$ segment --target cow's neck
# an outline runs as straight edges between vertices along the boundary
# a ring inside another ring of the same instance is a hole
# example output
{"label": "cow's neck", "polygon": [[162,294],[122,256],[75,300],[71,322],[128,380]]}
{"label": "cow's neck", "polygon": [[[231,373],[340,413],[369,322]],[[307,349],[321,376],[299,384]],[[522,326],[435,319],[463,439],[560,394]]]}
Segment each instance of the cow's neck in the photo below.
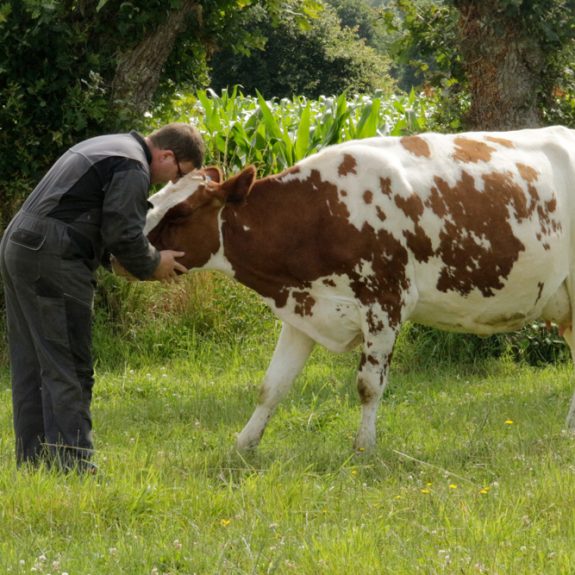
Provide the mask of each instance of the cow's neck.
{"label": "cow's neck", "polygon": [[301,276],[296,247],[302,241],[306,226],[301,227],[301,205],[299,201],[300,194],[290,186],[283,184],[279,178],[266,178],[256,182],[244,204],[229,204],[223,209],[221,230],[225,258],[231,265],[234,278],[264,297],[273,299],[278,307],[282,307],[285,303],[288,288],[300,285],[306,281]]}

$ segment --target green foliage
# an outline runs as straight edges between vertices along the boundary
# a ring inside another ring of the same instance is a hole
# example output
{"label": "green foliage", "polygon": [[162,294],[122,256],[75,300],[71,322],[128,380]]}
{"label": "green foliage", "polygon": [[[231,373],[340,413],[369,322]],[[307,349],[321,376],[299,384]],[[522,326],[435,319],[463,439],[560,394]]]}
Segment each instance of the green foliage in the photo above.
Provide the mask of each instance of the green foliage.
{"label": "green foliage", "polygon": [[388,32],[384,24],[384,8],[373,6],[365,0],[327,0],[327,2],[336,12],[342,28],[348,28],[353,30],[359,38],[365,40],[366,44],[374,48],[380,53],[387,52]]}
{"label": "green foliage", "polygon": [[440,331],[436,329],[421,325],[408,322],[403,327],[397,342],[394,354],[395,360],[406,369],[428,370],[440,365],[441,369],[451,366],[457,366],[461,368],[475,368],[489,358],[497,358],[503,356],[507,347],[503,336],[482,337],[475,335]]}
{"label": "green foliage", "polygon": [[265,40],[265,45],[259,45],[248,53],[238,54],[233,46],[224,49],[212,58],[212,75],[211,87],[218,92],[239,83],[247,94],[255,95],[257,90],[267,98],[276,97],[291,97],[295,95],[317,98],[321,95],[334,95],[346,90],[356,93],[370,92],[378,88],[391,90],[392,80],[387,72],[388,60],[366,44],[351,28],[342,28],[335,11],[327,5],[319,18],[310,22],[309,26],[304,29],[287,13],[276,23],[258,6],[245,13],[245,17],[252,30]]}
{"label": "green foliage", "polygon": [[569,349],[564,340],[559,334],[557,326],[546,326],[545,324],[536,322],[525,327],[519,332],[508,334],[504,337],[510,354],[515,361],[534,366],[542,366],[548,364],[555,364],[563,362],[570,362],[571,359]]}
{"label": "green foliage", "polygon": [[393,63],[392,73],[398,78],[398,85],[405,90],[415,89],[422,90],[438,102],[436,122],[447,131],[458,131],[462,129],[462,119],[469,106],[469,98],[467,90],[467,80],[464,73],[462,60],[458,50],[458,12],[446,2],[434,2],[426,0],[391,0],[385,13],[385,21],[392,39],[389,48]]}
{"label": "green foliage", "polygon": [[431,128],[435,107],[434,102],[413,92],[407,96],[388,95],[377,91],[374,95],[348,96],[344,93],[334,97],[321,97],[316,100],[300,97],[266,100],[259,92],[256,97],[244,96],[237,85],[230,91],[225,90],[219,95],[212,90],[201,90],[194,94],[182,95],[171,103],[170,108],[158,110],[149,126],[160,125],[169,118],[181,121],[192,121],[205,136],[207,147],[206,162],[221,166],[229,174],[251,164],[256,164],[260,176],[279,171],[326,146],[348,140],[385,134],[398,135],[420,132]]}
{"label": "green foliage", "polygon": [[539,367],[550,364],[570,363],[571,359],[569,349],[564,340],[559,334],[556,326],[546,326],[542,323],[535,322],[518,331],[483,337],[475,335],[440,331],[429,327],[408,322],[402,329],[394,352],[395,360],[407,370],[417,369],[428,370],[438,366],[442,369],[451,366],[457,366],[461,369],[474,369],[490,358],[508,358],[517,363]]}
{"label": "green foliage", "polygon": [[458,12],[445,2],[406,0],[393,0],[389,4],[385,13],[385,20],[389,33],[393,35],[394,39],[390,46],[394,64],[394,71],[399,77],[399,85],[405,89],[427,84],[433,87],[449,87],[464,83],[465,79],[460,56],[457,49],[458,36]]}
{"label": "green foliage", "polygon": [[548,92],[543,113],[546,123],[551,125],[556,124],[563,125],[575,128],[575,41],[573,41],[556,54],[554,68],[562,71],[555,80]]}

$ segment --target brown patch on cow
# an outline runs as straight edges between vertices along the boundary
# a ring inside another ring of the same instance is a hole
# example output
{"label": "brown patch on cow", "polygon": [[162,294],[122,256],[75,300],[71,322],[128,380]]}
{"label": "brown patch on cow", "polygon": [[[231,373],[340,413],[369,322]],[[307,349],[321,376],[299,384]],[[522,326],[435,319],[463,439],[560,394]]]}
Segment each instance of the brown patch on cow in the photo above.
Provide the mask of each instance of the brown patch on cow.
{"label": "brown patch on cow", "polygon": [[[375,396],[375,395],[371,390],[369,384],[366,384],[364,378],[360,375],[357,380],[357,388],[361,404],[367,404],[372,402]],[[363,356],[360,362],[361,367],[366,361]]]}
{"label": "brown patch on cow", "polygon": [[325,286],[332,287],[336,287],[337,284],[336,283],[333,279],[329,278],[325,278],[327,279],[323,279],[322,282]]}
{"label": "brown patch on cow", "polygon": [[338,168],[338,176],[346,176],[351,173],[356,175],[356,168],[357,164],[356,160],[352,155],[348,154],[344,154],[343,159],[341,163]]}
{"label": "brown patch on cow", "polygon": [[308,292],[304,291],[296,291],[292,294],[296,304],[294,308],[294,313],[303,317],[313,315],[312,311],[315,304],[315,300]]}
{"label": "brown patch on cow", "polygon": [[514,264],[525,247],[515,236],[509,220],[508,207],[512,207],[518,219],[522,219],[526,211],[525,199],[509,174],[492,173],[484,176],[485,188],[482,192],[476,188],[474,178],[464,171],[461,179],[453,187],[439,177],[435,178],[431,207],[446,216],[440,235],[440,245],[436,253],[440,258],[443,264],[437,284],[437,289],[444,292],[455,291],[463,295],[469,294],[473,289],[477,289],[486,297],[494,296],[496,290],[502,288]]}
{"label": "brown patch on cow", "polygon": [[515,148],[515,144],[511,141],[507,139],[491,136],[486,136],[486,140],[510,149]]}
{"label": "brown patch on cow", "polygon": [[544,283],[542,282],[538,282],[537,287],[538,285],[538,293],[535,302],[535,304],[537,304],[541,298],[544,287]]}
{"label": "brown patch on cow", "polygon": [[484,192],[486,201],[492,202],[497,198],[505,198],[505,203],[501,207],[506,213],[505,206],[511,207],[517,220],[521,221],[529,217],[533,212],[535,205],[531,197],[532,201],[528,203],[527,198],[524,193],[522,188],[514,181],[512,175],[508,172],[491,172],[482,176],[485,186]]}
{"label": "brown patch on cow", "polygon": [[431,157],[431,152],[428,144],[422,137],[418,136],[408,136],[400,138],[401,145],[412,154],[418,157],[424,157],[428,158]]}
{"label": "brown patch on cow", "polygon": [[[272,299],[278,308],[285,307],[290,293],[308,291],[313,281],[336,276],[348,277],[353,292],[358,301],[367,307],[381,306],[391,326],[400,324],[404,291],[410,287],[406,275],[408,256],[406,247],[389,232],[366,225],[359,229],[349,222],[350,212],[340,198],[337,185],[322,179],[319,171],[313,169],[306,179],[298,180],[266,179],[255,182],[245,206],[226,205],[222,213],[226,256],[234,269],[236,279],[264,296]],[[297,296],[302,298],[298,311],[305,312],[311,303],[302,296]],[[367,262],[373,272],[365,277],[362,272]],[[244,233],[244,227],[251,229],[249,234]],[[378,325],[379,330],[389,326]]]}
{"label": "brown patch on cow", "polygon": [[[483,192],[477,189],[473,177],[464,171],[461,180],[452,187],[439,177],[435,178],[435,185],[426,203],[444,222],[440,235],[440,247],[435,253],[444,263],[437,285],[440,291],[456,291],[464,295],[476,288],[486,297],[494,296],[494,290],[501,289],[519,255],[526,248],[513,232],[512,219],[520,223],[528,219],[537,218],[539,226],[536,236],[546,250],[551,248],[545,238],[561,231],[561,224],[554,214],[558,206],[555,198],[543,203],[535,186],[528,184],[526,196],[524,189],[515,181],[511,172],[491,172],[483,175]],[[415,240],[407,238],[413,244]]]}
{"label": "brown patch on cow", "polygon": [[362,359],[365,359],[364,364],[368,363],[372,365],[379,365],[378,359],[369,354],[362,354]]}
{"label": "brown patch on cow", "polygon": [[[386,327],[383,323],[381,318],[377,317],[374,313],[372,309],[369,309],[366,317],[368,325],[370,329],[370,333],[376,333],[381,331]],[[366,347],[368,348],[372,347],[371,342],[367,342]]]}
{"label": "brown patch on cow", "polygon": [[391,179],[389,178],[380,178],[380,188],[383,194],[389,197],[391,197],[392,193]]}
{"label": "brown patch on cow", "polygon": [[379,206],[376,206],[376,213],[379,220],[383,222],[386,218],[386,214],[383,211]]}
{"label": "brown patch on cow", "polygon": [[[561,223],[554,217],[554,213],[557,207],[557,203],[555,197],[541,205],[537,205],[537,213],[541,228],[541,238],[555,235],[561,231],[562,229]],[[542,244],[545,250],[550,250],[550,244],[546,241]]]}
{"label": "brown patch on cow", "polygon": [[557,207],[557,202],[556,198],[554,198],[545,203],[547,209],[550,213],[555,212],[555,211]]}
{"label": "brown patch on cow", "polygon": [[538,172],[532,167],[521,163],[517,163],[516,165],[518,169],[519,173],[524,180],[529,183],[532,183],[538,179]]}
{"label": "brown patch on cow", "polygon": [[409,248],[419,262],[427,262],[434,254],[434,252],[431,241],[421,226],[417,225],[414,232],[408,231],[404,231],[404,236],[406,239],[408,248]]}
{"label": "brown patch on cow", "polygon": [[453,156],[455,160],[466,163],[471,163],[486,162],[490,161],[492,154],[495,150],[495,148],[477,140],[473,140],[463,137],[457,137],[454,139],[455,149]]}
{"label": "brown patch on cow", "polygon": [[407,197],[403,197],[398,195],[395,196],[395,203],[404,213],[407,217],[411,219],[414,223],[418,222],[424,210],[423,202],[419,196],[413,194]]}
{"label": "brown patch on cow", "polygon": [[406,198],[401,196],[395,196],[395,203],[414,224],[414,231],[405,230],[403,233],[406,239],[408,248],[412,251],[418,261],[425,262],[433,255],[433,250],[431,241],[424,230],[418,223],[424,211],[424,204],[420,197],[415,195],[411,195]]}
{"label": "brown patch on cow", "polygon": [[364,202],[369,205],[370,204],[372,203],[373,199],[373,193],[370,191],[368,190],[364,192],[363,197]]}

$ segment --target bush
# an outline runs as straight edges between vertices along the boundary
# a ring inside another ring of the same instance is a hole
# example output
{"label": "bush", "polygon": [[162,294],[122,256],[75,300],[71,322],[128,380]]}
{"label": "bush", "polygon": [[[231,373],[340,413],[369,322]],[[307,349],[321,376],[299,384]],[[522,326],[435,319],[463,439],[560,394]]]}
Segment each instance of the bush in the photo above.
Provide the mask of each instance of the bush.
{"label": "bush", "polygon": [[407,322],[403,327],[397,342],[395,353],[397,363],[405,369],[418,369],[427,370],[436,366],[449,366],[474,367],[489,359],[504,357],[508,357],[515,362],[534,366],[561,363],[570,361],[570,351],[563,338],[559,334],[556,326],[546,327],[543,323],[535,322],[518,331],[483,337],[474,335],[442,331],[429,327]]}

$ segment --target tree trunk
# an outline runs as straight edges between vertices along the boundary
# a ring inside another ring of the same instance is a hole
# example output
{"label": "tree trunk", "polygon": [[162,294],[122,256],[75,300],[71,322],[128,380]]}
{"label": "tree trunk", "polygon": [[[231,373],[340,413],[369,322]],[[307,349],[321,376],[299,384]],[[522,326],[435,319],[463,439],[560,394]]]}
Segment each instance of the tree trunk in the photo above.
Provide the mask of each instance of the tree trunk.
{"label": "tree trunk", "polygon": [[460,13],[460,46],[471,94],[471,108],[465,122],[470,129],[485,130],[506,130],[540,126],[542,122],[538,106],[538,92],[542,83],[544,67],[544,55],[537,38],[525,28],[520,17],[513,18],[505,14],[498,0],[462,0],[456,3]]}
{"label": "tree trunk", "polygon": [[162,71],[167,60],[174,47],[176,39],[186,28],[186,19],[193,12],[202,10],[195,0],[184,0],[180,9],[170,11],[164,23],[160,25],[143,39],[137,46],[119,56],[117,69],[112,84],[112,102],[114,107],[129,111],[131,116],[140,116],[148,110],[159,83]]}

